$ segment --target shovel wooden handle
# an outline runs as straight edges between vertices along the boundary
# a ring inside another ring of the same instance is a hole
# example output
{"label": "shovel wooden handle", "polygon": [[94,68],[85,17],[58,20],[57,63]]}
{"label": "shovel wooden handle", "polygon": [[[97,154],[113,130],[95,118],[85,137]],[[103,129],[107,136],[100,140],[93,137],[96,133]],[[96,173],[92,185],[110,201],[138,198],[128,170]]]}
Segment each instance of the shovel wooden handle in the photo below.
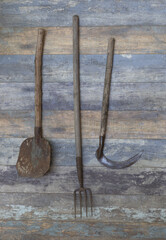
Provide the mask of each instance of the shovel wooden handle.
{"label": "shovel wooden handle", "polygon": [[37,128],[41,128],[42,126],[42,59],[44,43],[44,36],[45,32],[44,29],[39,29],[38,32],[37,42],[35,60],[35,127]]}
{"label": "shovel wooden handle", "polygon": [[107,57],[106,70],[105,75],[105,79],[103,95],[102,109],[101,114],[101,122],[100,135],[101,137],[105,137],[106,132],[107,120],[108,116],[109,100],[110,90],[110,86],[112,71],[113,64],[114,46],[114,42],[115,42],[113,38],[110,38],[108,42]]}

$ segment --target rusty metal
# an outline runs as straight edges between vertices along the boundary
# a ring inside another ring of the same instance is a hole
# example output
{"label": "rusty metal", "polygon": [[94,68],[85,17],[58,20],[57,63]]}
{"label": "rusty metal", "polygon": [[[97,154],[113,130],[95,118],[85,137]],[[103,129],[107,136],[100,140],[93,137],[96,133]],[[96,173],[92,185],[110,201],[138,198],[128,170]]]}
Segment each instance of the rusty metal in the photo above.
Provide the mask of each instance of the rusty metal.
{"label": "rusty metal", "polygon": [[[75,134],[76,154],[76,159],[77,173],[80,187],[74,191],[74,208],[75,218],[76,216],[76,204],[77,196],[78,194],[80,205],[80,215],[82,218],[82,208],[83,206],[82,201],[84,195],[86,214],[87,217],[88,213],[88,202],[90,202],[91,214],[92,216],[92,193],[90,188],[85,188],[83,182],[83,174],[82,153],[81,132],[81,127],[80,106],[80,86],[79,65],[79,17],[75,15],[74,17],[73,15],[73,74],[74,94],[74,118]],[[88,201],[88,197],[89,199],[91,201]]]}
{"label": "rusty metal", "polygon": [[106,130],[108,114],[109,103],[110,87],[111,78],[112,72],[113,63],[114,47],[114,39],[110,38],[108,42],[107,57],[106,71],[105,75],[105,79],[103,95],[103,99],[101,115],[101,123],[99,141],[99,146],[96,152],[96,157],[99,162],[105,166],[109,168],[116,169],[120,169],[128,167],[137,162],[140,158],[143,152],[144,151],[142,151],[134,156],[127,160],[118,162],[114,161],[111,160],[106,157],[103,152],[105,140]]}
{"label": "rusty metal", "polygon": [[35,136],[31,138],[26,138],[21,145],[17,163],[16,166],[18,174],[23,177],[40,177],[44,175],[49,169],[50,167],[51,153],[51,149],[50,145],[48,141],[42,137],[42,60],[44,41],[44,30],[39,28],[38,33],[37,46],[36,50],[35,63],[35,123],[34,134]]}

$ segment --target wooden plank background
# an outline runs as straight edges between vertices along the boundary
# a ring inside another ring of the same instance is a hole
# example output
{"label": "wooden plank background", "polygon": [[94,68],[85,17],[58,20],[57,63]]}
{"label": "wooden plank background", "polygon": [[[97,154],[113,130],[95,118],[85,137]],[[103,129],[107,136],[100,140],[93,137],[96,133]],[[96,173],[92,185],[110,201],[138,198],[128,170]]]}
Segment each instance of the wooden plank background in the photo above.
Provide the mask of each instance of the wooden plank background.
{"label": "wooden plank background", "polygon": [[[74,0],[29,0],[25,1],[11,0],[1,0],[0,5],[1,14],[0,19],[0,147],[0,240],[26,240],[61,239],[66,240],[101,239],[105,240],[112,239],[154,239],[161,240],[166,239],[166,114],[166,19],[166,2],[162,0],[129,0],[125,1],[109,0],[78,1]],[[50,171],[43,177],[38,179],[21,178],[17,174],[15,166],[17,159],[20,145],[24,139],[33,135],[34,119],[34,60],[37,32],[38,27],[44,27],[47,32],[45,42],[43,62],[43,119],[44,135],[51,142],[52,150],[52,163]],[[75,221],[73,214],[73,192],[78,185],[75,162],[75,150],[73,112],[72,37],[72,17],[75,13],[80,16],[80,71],[83,144],[83,157],[85,185],[91,188],[93,193],[94,208],[93,217],[84,217]],[[100,116],[106,59],[107,39],[114,36],[116,40],[115,47],[114,65],[112,77],[107,137],[105,148],[105,154],[117,161],[122,161],[144,149],[141,160],[131,167],[123,170],[115,170],[107,169],[99,164],[95,157],[95,152],[97,148],[100,123]]]}

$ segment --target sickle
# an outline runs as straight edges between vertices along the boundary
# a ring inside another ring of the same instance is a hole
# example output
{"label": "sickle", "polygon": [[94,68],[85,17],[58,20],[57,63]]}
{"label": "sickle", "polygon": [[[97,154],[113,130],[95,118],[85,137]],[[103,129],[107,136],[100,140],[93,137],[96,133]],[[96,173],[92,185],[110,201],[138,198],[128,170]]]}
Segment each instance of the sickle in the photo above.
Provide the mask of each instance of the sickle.
{"label": "sickle", "polygon": [[105,166],[109,168],[116,169],[120,169],[125,168],[130,166],[139,160],[143,152],[143,151],[135,155],[127,160],[119,162],[113,161],[109,159],[105,156],[103,152],[105,139],[106,130],[108,114],[109,100],[110,90],[110,86],[112,71],[113,64],[114,46],[114,39],[110,38],[108,42],[107,56],[107,60],[105,78],[105,82],[104,86],[103,99],[101,115],[101,123],[99,141],[99,146],[96,152],[96,157],[99,162]]}

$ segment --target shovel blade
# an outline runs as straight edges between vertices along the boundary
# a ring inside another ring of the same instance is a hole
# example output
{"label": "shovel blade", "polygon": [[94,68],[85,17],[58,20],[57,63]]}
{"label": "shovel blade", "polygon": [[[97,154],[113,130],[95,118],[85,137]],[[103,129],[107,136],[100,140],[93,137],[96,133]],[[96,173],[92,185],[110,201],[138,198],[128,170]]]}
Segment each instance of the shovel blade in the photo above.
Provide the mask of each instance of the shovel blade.
{"label": "shovel blade", "polygon": [[18,174],[23,177],[31,177],[35,178],[43,176],[49,169],[50,168],[51,154],[51,148],[49,143],[46,139],[42,138],[37,138],[39,139],[33,138],[27,138],[21,145],[18,160],[16,166]]}

